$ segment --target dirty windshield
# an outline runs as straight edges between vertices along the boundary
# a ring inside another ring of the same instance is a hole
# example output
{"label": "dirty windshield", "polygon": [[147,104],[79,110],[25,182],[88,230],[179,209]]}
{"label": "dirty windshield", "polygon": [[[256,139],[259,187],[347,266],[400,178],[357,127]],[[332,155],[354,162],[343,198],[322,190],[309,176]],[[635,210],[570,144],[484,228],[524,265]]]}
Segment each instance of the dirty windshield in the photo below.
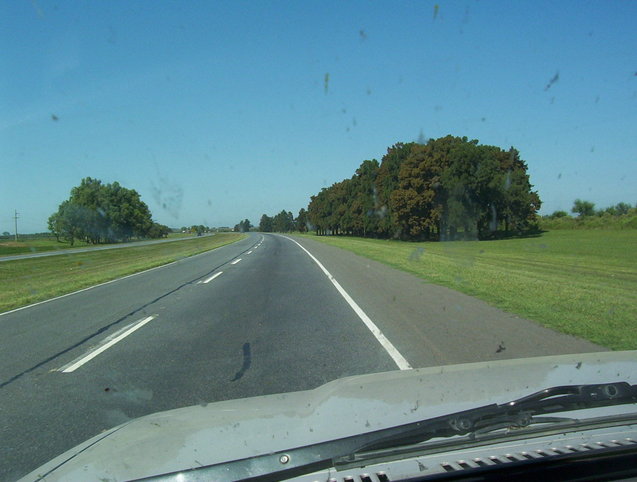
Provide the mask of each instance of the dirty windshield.
{"label": "dirty windshield", "polygon": [[637,349],[637,69],[636,2],[354,1],[89,2],[25,0],[0,5],[0,167],[0,480],[14,480],[81,442],[118,425],[155,412],[258,396],[309,390],[346,376],[553,355]]}

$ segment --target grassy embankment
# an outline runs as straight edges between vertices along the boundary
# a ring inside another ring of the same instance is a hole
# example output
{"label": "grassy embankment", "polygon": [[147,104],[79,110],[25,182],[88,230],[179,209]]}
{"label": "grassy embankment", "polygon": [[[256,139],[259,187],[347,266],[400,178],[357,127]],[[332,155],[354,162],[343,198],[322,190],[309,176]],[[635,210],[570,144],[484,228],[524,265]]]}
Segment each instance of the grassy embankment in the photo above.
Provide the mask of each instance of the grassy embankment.
{"label": "grassy embankment", "polygon": [[344,237],[308,236],[314,239],[336,246],[414,274],[428,281],[451,288],[484,300],[507,311],[536,321],[555,330],[581,337],[613,349],[637,349],[637,230],[610,231],[588,230],[561,230],[544,233],[540,237],[487,241],[435,243],[431,242],[417,243]]}
{"label": "grassy embankment", "polygon": [[118,249],[0,262],[0,313],[5,311],[70,292],[147,269],[165,264],[228,244],[242,239],[245,235],[229,233],[221,233],[214,236],[208,236],[174,242]]}
{"label": "grassy embankment", "polygon": [[[16,242],[11,238],[7,238],[0,240],[0,256],[8,256],[62,250],[76,248],[92,247],[96,245],[86,243],[80,240],[76,240],[73,246],[67,241],[58,241],[52,236],[39,236],[35,237],[31,235],[22,237]],[[168,239],[176,239],[195,235],[188,233],[169,233]]]}

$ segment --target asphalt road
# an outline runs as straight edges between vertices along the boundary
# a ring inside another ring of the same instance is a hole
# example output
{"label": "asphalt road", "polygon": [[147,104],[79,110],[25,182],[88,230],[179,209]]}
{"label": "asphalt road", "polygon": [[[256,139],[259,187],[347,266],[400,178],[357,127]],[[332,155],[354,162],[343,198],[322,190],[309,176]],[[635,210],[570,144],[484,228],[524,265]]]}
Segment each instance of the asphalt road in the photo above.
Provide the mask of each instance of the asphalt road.
{"label": "asphalt road", "polygon": [[286,236],[254,233],[244,240],[115,282],[16,311],[0,315],[0,480],[15,480],[56,455],[103,430],[148,413],[214,401],[313,388],[331,380],[345,376],[404,368],[519,357],[604,350],[590,343],[556,333],[448,289],[441,288],[375,262],[309,239],[295,238],[308,252]]}

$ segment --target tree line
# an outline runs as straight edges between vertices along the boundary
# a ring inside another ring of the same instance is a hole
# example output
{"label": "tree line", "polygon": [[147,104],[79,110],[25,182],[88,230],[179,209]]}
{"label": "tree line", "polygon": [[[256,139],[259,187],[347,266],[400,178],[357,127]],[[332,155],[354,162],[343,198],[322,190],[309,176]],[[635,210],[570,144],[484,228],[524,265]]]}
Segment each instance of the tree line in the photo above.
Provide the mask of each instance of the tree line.
{"label": "tree line", "polygon": [[563,210],[559,210],[555,211],[551,214],[542,216],[540,226],[543,229],[637,229],[637,203],[633,206],[628,203],[622,202],[600,209],[596,209],[594,203],[586,200],[576,199],[571,209],[572,216],[567,212]]}
{"label": "tree line", "polygon": [[519,233],[537,228],[536,214],[541,204],[540,198],[530,183],[526,165],[515,148],[504,150],[495,146],[481,145],[475,140],[448,135],[425,143],[398,143],[388,148],[380,163],[374,159],[364,161],[351,178],[340,181],[312,196],[307,211],[307,219],[319,235],[333,234],[417,240],[484,239],[504,233]]}
{"label": "tree line", "polygon": [[171,229],[152,220],[151,212],[135,190],[125,188],[117,182],[103,184],[100,180],[87,177],[82,180],[79,186],[72,188],[69,198],[60,204],[57,211],[48,218],[48,228],[57,238],[73,243],[77,239],[93,244],[127,241],[133,238],[158,238],[167,236]]}
{"label": "tree line", "polygon": [[[635,214],[635,210],[637,210],[637,202],[633,208],[629,203],[621,202],[603,209],[595,209],[595,203],[586,200],[576,199],[571,209],[571,213],[576,214],[580,217],[593,216],[621,216],[631,214]],[[562,210],[558,210],[544,217],[551,219],[560,218],[570,216],[567,212]]]}
{"label": "tree line", "polygon": [[308,226],[307,211],[303,208],[301,208],[296,218],[294,216],[292,212],[283,210],[274,216],[270,216],[266,214],[262,215],[259,223],[258,230],[261,232],[289,232],[298,231],[302,233],[308,231]]}

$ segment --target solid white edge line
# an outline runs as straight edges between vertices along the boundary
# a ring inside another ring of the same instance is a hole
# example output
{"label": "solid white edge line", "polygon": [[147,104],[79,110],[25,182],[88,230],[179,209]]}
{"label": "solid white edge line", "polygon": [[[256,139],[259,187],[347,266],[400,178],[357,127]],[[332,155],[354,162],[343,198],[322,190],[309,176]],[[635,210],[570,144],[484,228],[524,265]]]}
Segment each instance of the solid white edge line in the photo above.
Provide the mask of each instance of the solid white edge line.
{"label": "solid white edge line", "polygon": [[[80,358],[61,368],[58,371],[65,373],[70,373],[74,371],[109,348],[117,343],[155,318],[158,315],[152,315],[140,320],[132,325],[131,327],[119,335],[113,338],[109,341],[101,345],[97,348],[91,350]],[[104,340],[105,342],[108,338]]]}
{"label": "solid white edge line", "polygon": [[222,274],[223,274],[223,271],[221,271],[211,276],[207,279],[202,282],[205,284],[206,284],[213,280]]}
{"label": "solid white edge line", "polygon": [[242,259],[243,258],[239,258],[235,260],[230,263],[230,264],[234,265],[241,261]]}
{"label": "solid white edge line", "polygon": [[344,289],[325,267],[321,263],[320,261],[298,242],[286,236],[282,236],[298,245],[319,267],[324,273],[358,316],[372,333],[394,361],[400,370],[407,370],[412,368],[410,364],[368,316]]}

